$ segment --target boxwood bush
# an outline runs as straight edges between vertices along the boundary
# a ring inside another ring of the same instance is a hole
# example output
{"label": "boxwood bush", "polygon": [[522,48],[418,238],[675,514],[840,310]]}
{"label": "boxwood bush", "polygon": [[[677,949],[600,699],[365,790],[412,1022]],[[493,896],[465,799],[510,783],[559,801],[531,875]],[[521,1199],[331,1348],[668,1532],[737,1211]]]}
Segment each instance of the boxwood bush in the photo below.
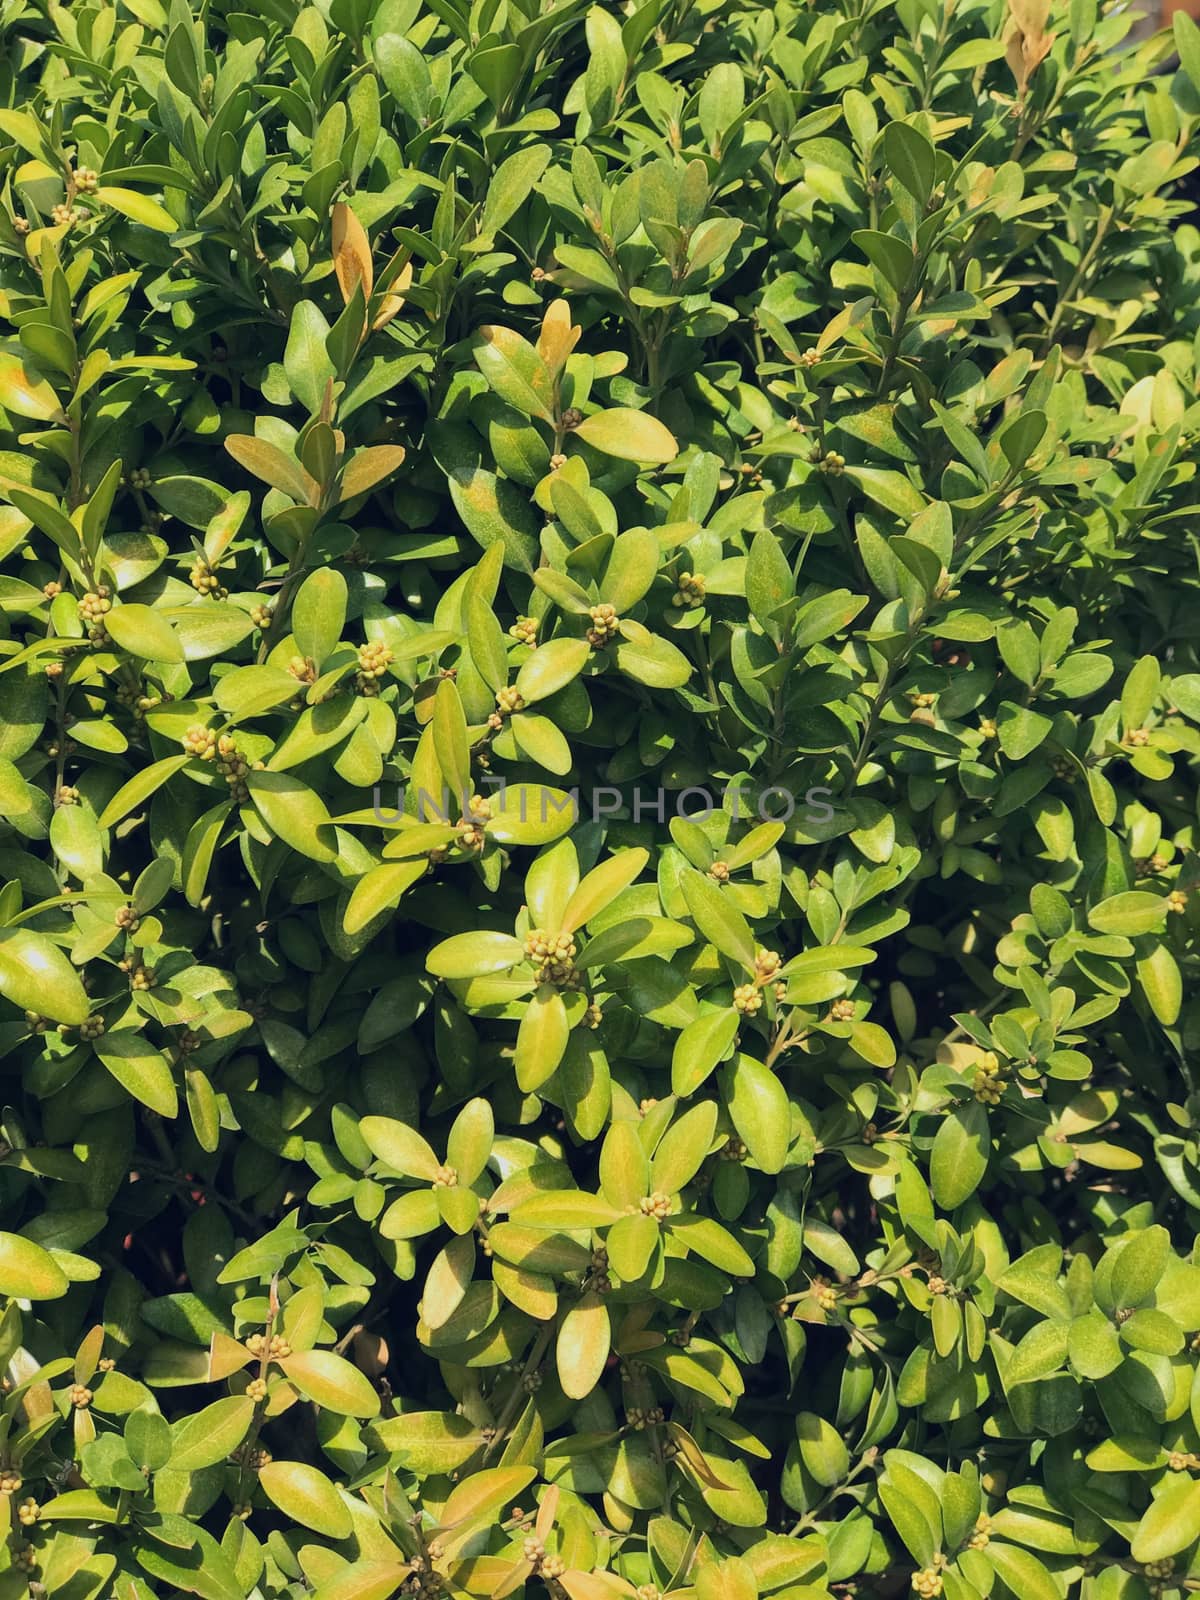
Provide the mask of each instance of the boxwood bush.
{"label": "boxwood bush", "polygon": [[1200,237],[1181,188],[1200,121],[1200,33],[1191,22],[1132,46],[1120,6],[1041,0],[774,1],[270,0],[6,2],[0,75],[0,1008],[1,1597],[385,1600],[391,1596],[820,1600],[831,1595],[1129,1600],[1200,1588],[1200,1147],[1198,944]]}

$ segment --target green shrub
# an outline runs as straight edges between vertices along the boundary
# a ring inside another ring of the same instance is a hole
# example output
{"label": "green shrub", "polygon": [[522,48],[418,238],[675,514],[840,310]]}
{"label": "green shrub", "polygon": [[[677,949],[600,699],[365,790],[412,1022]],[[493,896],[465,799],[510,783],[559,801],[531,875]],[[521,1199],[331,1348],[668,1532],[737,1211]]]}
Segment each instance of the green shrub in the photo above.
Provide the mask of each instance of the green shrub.
{"label": "green shrub", "polygon": [[0,73],[0,1053],[3,1057],[0,1596],[387,1599],[388,1595],[805,1600],[860,1590],[952,1600],[1133,1600],[1200,1585],[1200,1212],[1197,514],[1200,237],[1177,190],[1200,119],[1200,31],[1127,46],[1128,18],[1091,0],[805,5],[420,0],[9,5]]}

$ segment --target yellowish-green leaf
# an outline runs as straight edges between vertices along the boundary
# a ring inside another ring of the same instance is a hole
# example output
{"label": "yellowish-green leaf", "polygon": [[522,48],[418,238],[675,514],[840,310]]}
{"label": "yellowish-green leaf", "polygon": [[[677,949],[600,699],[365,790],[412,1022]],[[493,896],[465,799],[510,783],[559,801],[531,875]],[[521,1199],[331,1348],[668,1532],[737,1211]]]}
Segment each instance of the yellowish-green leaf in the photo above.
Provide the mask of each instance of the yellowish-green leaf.
{"label": "yellowish-green leaf", "polygon": [[599,865],[586,875],[572,894],[563,912],[559,932],[570,933],[581,927],[609,905],[621,892],[635,881],[649,861],[649,852],[640,846],[620,851]]}
{"label": "yellowish-green leaf", "polygon": [[547,983],[539,986],[530,1000],[520,1023],[514,1054],[514,1065],[518,1084],[524,1093],[532,1093],[549,1079],[557,1069],[566,1049],[570,1027],[562,994]]}
{"label": "yellowish-green leaf", "polygon": [[611,1345],[611,1327],[607,1304],[600,1295],[589,1291],[568,1311],[561,1324],[556,1345],[556,1365],[560,1383],[564,1393],[571,1399],[582,1400],[592,1392],[603,1373]]}
{"label": "yellowish-green leaf", "polygon": [[339,482],[339,500],[344,501],[368,492],[382,483],[398,469],[405,459],[405,449],[398,445],[380,445],[360,449],[352,455],[343,468]]}
{"label": "yellowish-green leaf", "polygon": [[416,859],[385,863],[367,872],[357,883],[346,908],[343,925],[347,934],[353,935],[368,925],[385,910],[395,907],[406,892],[425,875],[428,869],[427,857]]}
{"label": "yellowish-green leaf", "polygon": [[511,1466],[486,1469],[472,1474],[455,1488],[442,1508],[440,1526],[447,1531],[488,1519],[528,1487],[537,1474],[533,1467]]}
{"label": "yellowish-green leaf", "polygon": [[410,1567],[386,1561],[356,1558],[331,1577],[320,1583],[312,1596],[312,1600],[388,1600],[398,1592],[409,1575]]}
{"label": "yellowish-green leaf", "polygon": [[223,1398],[180,1420],[172,1429],[171,1469],[190,1473],[221,1462],[241,1444],[247,1434],[254,1415],[254,1402],[242,1394]]}
{"label": "yellowish-green leaf", "polygon": [[513,330],[502,326],[486,326],[479,329],[474,352],[477,363],[491,387],[500,398],[525,415],[553,424],[554,383],[552,375],[535,347]]}
{"label": "yellowish-green leaf", "polygon": [[271,831],[300,854],[318,862],[330,862],[336,859],[331,818],[324,802],[316,792],[290,773],[253,770],[246,779],[255,806]]}
{"label": "yellowish-green leaf", "polygon": [[575,436],[605,454],[634,462],[650,464],[664,464],[673,460],[678,453],[678,442],[665,426],[647,413],[627,408],[613,408],[587,416],[575,431]]}
{"label": "yellowish-green leaf", "polygon": [[272,1503],[292,1521],[334,1539],[347,1538],[354,1527],[350,1511],[330,1479],[316,1468],[296,1461],[269,1461],[258,1471],[259,1484]]}
{"label": "yellowish-green leaf", "polygon": [[297,591],[292,610],[291,623],[300,655],[312,660],[319,671],[340,640],[346,616],[348,593],[346,581],[340,572],[331,567],[322,567],[310,573]]}
{"label": "yellowish-green leaf", "polygon": [[126,651],[143,659],[159,662],[181,663],[185,660],[182,643],[166,617],[148,605],[134,603],[116,606],[105,616],[105,628],[117,644]]}
{"label": "yellowish-green leaf", "polygon": [[102,1036],[95,1044],[96,1053],[113,1077],[137,1100],[161,1116],[174,1119],[178,1111],[178,1097],[169,1061],[163,1052],[154,1045],[150,1038],[131,1029],[122,1029]]}
{"label": "yellowish-green leaf", "polygon": [[65,1295],[69,1287],[69,1281],[63,1269],[49,1252],[34,1241],[9,1232],[0,1232],[0,1294],[30,1301],[56,1299]]}
{"label": "yellowish-green leaf", "polygon": [[90,1003],[77,973],[61,949],[45,935],[21,928],[0,929],[0,994],[19,1009],[33,1011],[56,1022],[77,1026],[89,1015]]}
{"label": "yellowish-green leaf", "polygon": [[576,678],[586,665],[590,651],[587,641],[582,639],[558,638],[540,646],[523,664],[518,674],[516,688],[527,703],[532,703],[554,694]]}
{"label": "yellowish-green leaf", "polygon": [[298,462],[268,441],[252,435],[231,435],[224,441],[226,450],[245,469],[302,505],[316,505],[320,498],[320,487]]}
{"label": "yellowish-green leaf", "polygon": [[40,421],[61,421],[63,417],[61,404],[53,388],[42,378],[31,373],[15,356],[0,353],[0,406],[17,416]]}
{"label": "yellowish-green leaf", "polygon": [[172,233],[179,230],[180,225],[160,203],[136,191],[125,188],[102,185],[95,190],[96,200],[118,212],[137,224],[161,233]]}
{"label": "yellowish-green leaf", "polygon": [[295,1353],[280,1363],[290,1382],[308,1399],[324,1409],[340,1415],[368,1418],[376,1416],[380,1409],[380,1398],[365,1375],[349,1361],[329,1350],[314,1349]]}

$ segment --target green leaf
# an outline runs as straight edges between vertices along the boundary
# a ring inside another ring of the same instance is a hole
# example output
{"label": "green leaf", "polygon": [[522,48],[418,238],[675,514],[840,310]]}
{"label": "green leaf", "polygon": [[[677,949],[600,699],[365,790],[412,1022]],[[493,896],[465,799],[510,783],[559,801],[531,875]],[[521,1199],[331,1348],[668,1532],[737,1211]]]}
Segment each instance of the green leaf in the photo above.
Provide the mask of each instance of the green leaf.
{"label": "green leaf", "polygon": [[28,154],[44,162],[51,153],[47,145],[45,132],[37,118],[27,111],[3,108],[0,112],[0,131]]}
{"label": "green leaf", "polygon": [[796,1415],[795,1425],[800,1454],[806,1468],[818,1484],[826,1488],[835,1487],[847,1474],[851,1460],[846,1445],[836,1428],[826,1419],[814,1413],[803,1411]]}
{"label": "green leaf", "polygon": [[420,1413],[409,1412],[375,1421],[371,1433],[394,1458],[396,1464],[423,1477],[454,1472],[474,1456],[484,1441],[481,1432],[468,1418],[452,1412],[429,1411]]}
{"label": "green leaf", "polygon": [[933,1196],[938,1205],[951,1211],[965,1202],[977,1188],[986,1170],[991,1146],[986,1108],[976,1100],[956,1106],[946,1113],[937,1131],[930,1156],[930,1180]]}
{"label": "green leaf", "polygon": [[1088,925],[1098,933],[1133,937],[1154,932],[1160,929],[1167,915],[1168,909],[1166,898],[1149,891],[1121,891],[1110,896],[1091,909],[1087,914]]}
{"label": "green leaf", "polygon": [[641,1198],[649,1192],[649,1163],[636,1127],[631,1121],[614,1122],[607,1134],[600,1151],[599,1170],[601,1189],[605,1199],[621,1209],[637,1208]]}
{"label": "green leaf", "polygon": [[21,928],[0,928],[0,994],[18,1009],[35,1012],[56,1022],[72,1025],[81,1024],[89,1015],[90,1003],[77,974],[64,954],[47,936]]}
{"label": "green leaf", "polygon": [[695,1092],[724,1058],[737,1036],[740,1022],[739,1014],[731,1007],[700,1015],[681,1032],[674,1046],[671,1065],[672,1093],[685,1098]]}
{"label": "green leaf", "polygon": [[[480,226],[484,235],[493,234],[501,230],[527,201],[550,161],[551,153],[549,145],[539,143],[513,153],[496,168],[487,186],[485,203]],[[478,52],[473,59],[477,65],[479,58]]]}
{"label": "green leaf", "polygon": [[869,498],[896,515],[906,519],[916,517],[926,509],[928,503],[924,495],[901,473],[894,470],[869,467],[847,466],[844,475],[857,484]]}
{"label": "green leaf", "polygon": [[313,1593],[313,1600],[390,1600],[399,1590],[409,1573],[409,1566],[391,1562],[358,1558],[321,1583]]}
{"label": "green leaf", "polygon": [[999,628],[996,634],[996,642],[1005,665],[1020,682],[1031,687],[1036,683],[1041,671],[1041,652],[1037,636],[1030,625],[1022,621],[1012,621]]}
{"label": "green leaf", "polygon": [[1002,1292],[1053,1318],[1068,1318],[1071,1314],[1071,1305],[1065,1290],[1056,1282],[1062,1261],[1062,1246],[1047,1243],[1025,1253],[998,1277],[997,1286]]}
{"label": "green leaf", "polygon": [[766,1173],[777,1173],[783,1168],[791,1138],[791,1111],[787,1093],[772,1070],[748,1055],[739,1054],[722,1073],[722,1096],[738,1134],[748,1147],[752,1160]]}
{"label": "green leaf", "polygon": [[178,1096],[169,1060],[146,1036],[130,1030],[119,1030],[103,1035],[94,1046],[96,1054],[111,1074],[128,1092],[132,1097],[162,1117],[173,1118],[178,1114]]}
{"label": "green leaf", "polygon": [[300,655],[312,660],[319,671],[338,643],[345,623],[348,594],[346,582],[341,573],[331,568],[320,568],[307,576],[297,592],[293,603],[291,622]]}
{"label": "green leaf", "polygon": [[1178,965],[1167,944],[1156,942],[1146,955],[1139,957],[1136,967],[1137,979],[1155,1017],[1166,1027],[1172,1026],[1179,1018],[1183,1000],[1183,978]]}
{"label": "green leaf", "polygon": [[528,572],[532,569],[538,553],[536,520],[525,497],[514,484],[476,465],[464,464],[454,470],[449,479],[449,489],[455,508],[471,536],[485,550],[498,541],[505,550],[505,565]]}
{"label": "green leaf", "polygon": [[364,874],[355,886],[344,913],[343,926],[347,935],[354,935],[366,927],[385,911],[396,906],[407,891],[424,877],[428,870],[428,862],[424,854],[419,859],[384,863]]}
{"label": "green leaf", "polygon": [[657,534],[648,529],[633,529],[618,535],[612,545],[600,587],[602,598],[620,614],[630,611],[648,592],[658,571],[661,547]]}
{"label": "green leaf", "polygon": [[895,290],[899,292],[904,290],[912,273],[916,258],[912,249],[905,241],[893,234],[859,228],[853,233],[852,239]]}
{"label": "green leaf", "polygon": [[575,758],[567,739],[549,718],[523,711],[513,716],[510,724],[518,750],[524,757],[558,776],[566,775],[574,764]]}
{"label": "green leaf", "polygon": [[438,685],[434,701],[432,724],[435,754],[443,777],[450,787],[454,802],[466,812],[470,802],[472,789],[470,748],[465,713],[456,687],[452,680],[443,679]]}
{"label": "green leaf", "polygon": [[1060,1589],[1042,1561],[1029,1551],[1017,1546],[992,1540],[987,1547],[987,1559],[1013,1595],[1021,1596],[1023,1600],[1062,1600]]}
{"label": "green leaf", "polygon": [[670,1217],[670,1232],[689,1249],[717,1268],[738,1277],[751,1275],[755,1269],[752,1259],[729,1231],[710,1218],[692,1214]]}
{"label": "green leaf", "polygon": [[1006,424],[999,437],[1000,446],[1010,467],[1018,472],[1026,463],[1040,442],[1046,431],[1047,421],[1045,413],[1035,410],[1020,412]]}
{"label": "green leaf", "polygon": [[244,1589],[223,1550],[207,1531],[192,1524],[181,1516],[158,1514],[153,1522],[143,1528],[130,1543],[131,1554],[143,1571],[171,1587],[200,1596],[202,1600],[238,1600],[244,1593]]}
{"label": "green leaf", "polygon": [[606,1235],[606,1246],[611,1272],[624,1282],[632,1282],[642,1277],[660,1247],[661,1236],[658,1224],[653,1217],[639,1213],[621,1217]]}
{"label": "green leaf", "polygon": [[639,683],[658,689],[679,688],[687,684],[692,675],[692,667],[686,656],[668,640],[638,627],[635,637],[629,637],[636,625],[627,620],[622,626],[626,636],[617,646],[615,653],[616,663],[621,672]]}
{"label": "green leaf", "polygon": [[1066,1361],[1069,1343],[1069,1324],[1048,1321],[1037,1324],[1020,1340],[1012,1354],[1004,1373],[1006,1388],[1045,1377],[1059,1370]]}
{"label": "green leaf", "polygon": [[1162,1488],[1140,1520],[1131,1542],[1131,1553],[1135,1561],[1143,1563],[1165,1559],[1187,1548],[1200,1536],[1200,1484],[1188,1477],[1169,1475],[1163,1482]]}
{"label": "green leaf", "polygon": [[473,663],[491,690],[495,691],[507,685],[508,667],[504,636],[493,609],[493,604],[502,565],[503,551],[501,545],[493,545],[475,569],[467,586],[464,601],[464,611],[470,652]]}
{"label": "green leaf", "polygon": [[1095,1380],[1105,1377],[1119,1366],[1124,1358],[1119,1337],[1111,1322],[1100,1312],[1094,1308],[1089,1313],[1073,1320],[1070,1325],[1068,1339],[1068,1356],[1072,1368],[1080,1377]]}
{"label": "green leaf", "polygon": [[55,856],[71,874],[84,882],[102,872],[104,851],[103,837],[94,817],[77,806],[64,806],[58,808],[52,816],[50,828],[50,843]]}
{"label": "green leaf", "polygon": [[247,720],[293,699],[297,693],[297,680],[292,674],[280,668],[268,665],[237,667],[220,679],[214,697],[218,706],[239,721]]}
{"label": "green leaf", "polygon": [[166,617],[149,606],[140,604],[123,604],[112,609],[103,620],[106,630],[121,648],[140,658],[156,662],[181,662],[185,659],[182,643]]}
{"label": "green leaf", "polygon": [[1162,1278],[1172,1254],[1170,1234],[1160,1224],[1144,1230],[1120,1245],[1112,1267],[1110,1283],[1113,1305],[1118,1310],[1136,1307],[1143,1304],[1153,1293]]}
{"label": "green leaf", "polygon": [[1005,702],[999,707],[996,719],[1002,752],[1012,761],[1023,761],[1037,749],[1049,735],[1053,726],[1050,719],[1034,711]]}
{"label": "green leaf", "polygon": [[929,1484],[890,1454],[885,1458],[886,1471],[879,1481],[879,1495],[897,1533],[916,1563],[922,1567],[931,1565],[942,1544],[942,1524],[938,1497]]}
{"label": "green leaf", "polygon": [[881,144],[884,161],[911,196],[923,207],[933,188],[935,169],[935,154],[932,145],[915,127],[905,123],[893,122],[883,129]]}
{"label": "green leaf", "polygon": [[889,1033],[880,1025],[858,1019],[850,1024],[850,1044],[855,1053],[875,1067],[887,1069],[895,1064],[897,1057],[896,1046]]}
{"label": "green leaf", "polygon": [[1127,729],[1141,729],[1147,721],[1159,692],[1161,671],[1158,659],[1150,654],[1140,658],[1130,670],[1121,692],[1121,714],[1123,726]]}
{"label": "green leaf", "polygon": [[487,836],[502,844],[538,845],[554,841],[570,830],[578,820],[579,808],[573,794],[541,784],[508,784],[503,791],[492,798],[492,816],[487,825]]}
{"label": "green leaf", "polygon": [[748,973],[753,973],[755,965],[755,945],[747,922],[730,897],[722,892],[711,878],[691,870],[680,875],[680,886],[691,917],[704,938]]}
{"label": "green leaf", "polygon": [[431,75],[423,54],[413,42],[397,31],[378,32],[374,40],[374,60],[385,85],[399,107],[415,122],[419,123],[428,115],[433,89]]}
{"label": "green leaf", "polygon": [[471,1527],[492,1519],[500,1508],[523,1493],[536,1475],[534,1467],[505,1466],[477,1471],[453,1490],[440,1511],[440,1526],[442,1530]]}
{"label": "green leaf", "polygon": [[797,612],[792,631],[792,641],[794,649],[805,650],[846,629],[867,603],[867,597],[853,594],[842,588],[805,603]]}
{"label": "green leaf", "polygon": [[717,1119],[716,1102],[706,1101],[693,1106],[675,1119],[655,1150],[649,1178],[650,1192],[678,1193],[692,1180],[706,1158],[714,1137]]}
{"label": "green leaf", "polygon": [[483,1097],[475,1097],[464,1106],[455,1119],[448,1136],[447,1153],[448,1164],[456,1170],[459,1183],[468,1186],[474,1183],[482,1173],[492,1149],[495,1132],[495,1120],[491,1104]]}
{"label": "green leaf", "polygon": [[1172,140],[1163,139],[1154,142],[1122,163],[1114,176],[1114,183],[1136,196],[1150,195],[1165,183],[1177,159],[1177,151]]}
{"label": "green leaf", "polygon": [[777,640],[782,636],[780,626],[774,614],[794,596],[795,586],[790,565],[775,534],[764,528],[755,534],[750,546],[745,575],[745,594],[751,613],[769,635]]}
{"label": "green leaf", "polygon": [[526,416],[535,417],[553,426],[554,379],[535,347],[510,328],[498,326],[486,326],[479,329],[473,351],[477,363],[492,389],[507,403]]}
{"label": "green leaf", "polygon": [[537,1195],[525,1201],[512,1212],[512,1220],[527,1227],[570,1231],[610,1226],[623,1212],[598,1196],[579,1191],[566,1189]]}
{"label": "green leaf", "polygon": [[1087,1453],[1086,1464],[1093,1472],[1155,1471],[1166,1464],[1166,1455],[1157,1439],[1143,1438],[1125,1435],[1104,1440]]}
{"label": "green leaf", "polygon": [[331,328],[315,302],[304,300],[293,306],[283,364],[288,383],[295,395],[311,414],[320,412],[327,384],[335,375],[335,368],[326,348]]}
{"label": "green leaf", "polygon": [[1186,11],[1177,10],[1171,15],[1175,46],[1180,58],[1180,63],[1196,91],[1200,94],[1200,29]]}

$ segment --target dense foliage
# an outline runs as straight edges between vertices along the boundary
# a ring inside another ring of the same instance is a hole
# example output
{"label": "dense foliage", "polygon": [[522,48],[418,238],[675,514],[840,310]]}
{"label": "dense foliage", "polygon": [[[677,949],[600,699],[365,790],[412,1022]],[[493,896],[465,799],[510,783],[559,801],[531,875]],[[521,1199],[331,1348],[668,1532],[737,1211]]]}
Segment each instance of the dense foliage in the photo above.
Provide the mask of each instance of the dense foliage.
{"label": "dense foliage", "polygon": [[546,1596],[579,1600],[807,1600],[859,1591],[955,1600],[1140,1600],[1200,1584],[1200,1138],[1198,948],[1200,238],[1180,189],[1200,119],[1200,30],[1128,44],[1129,17],[1091,1],[653,1],[622,7],[524,0],[4,3],[0,109],[0,1332],[0,1597]]}

